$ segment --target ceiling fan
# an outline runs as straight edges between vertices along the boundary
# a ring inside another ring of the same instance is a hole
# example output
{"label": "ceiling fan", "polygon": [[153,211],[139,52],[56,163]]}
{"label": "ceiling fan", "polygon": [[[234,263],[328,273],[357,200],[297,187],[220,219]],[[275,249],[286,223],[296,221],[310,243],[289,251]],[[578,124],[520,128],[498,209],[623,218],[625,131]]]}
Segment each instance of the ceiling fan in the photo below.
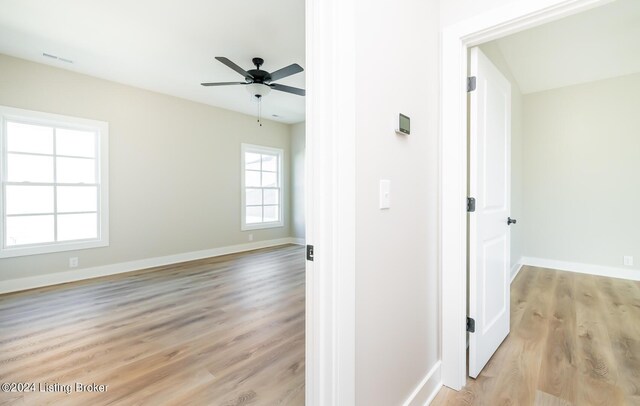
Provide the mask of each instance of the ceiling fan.
{"label": "ceiling fan", "polygon": [[247,89],[255,98],[259,99],[269,93],[271,89],[285,92],[301,96],[305,96],[305,90],[272,82],[276,81],[303,71],[304,69],[299,65],[295,63],[278,70],[271,73],[260,69],[264,62],[263,58],[255,57],[252,61],[256,68],[247,71],[225,57],[215,57],[215,59],[242,75],[246,82],[228,82],[206,83],[200,83],[204,86],[247,85]]}

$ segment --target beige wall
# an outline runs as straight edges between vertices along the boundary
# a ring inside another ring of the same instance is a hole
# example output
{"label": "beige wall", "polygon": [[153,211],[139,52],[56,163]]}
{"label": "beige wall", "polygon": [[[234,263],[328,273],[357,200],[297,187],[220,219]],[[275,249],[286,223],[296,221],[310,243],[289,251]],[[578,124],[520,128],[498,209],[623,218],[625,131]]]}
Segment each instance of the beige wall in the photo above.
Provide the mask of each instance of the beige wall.
{"label": "beige wall", "polygon": [[[245,142],[285,149],[284,167],[289,169],[290,149],[289,125],[267,121],[259,128],[253,117],[22,60],[0,55],[0,104],[15,107],[106,121],[110,126],[110,247],[6,259],[0,259],[0,280],[4,280],[68,270],[68,258],[76,255],[82,268],[220,247],[248,242],[248,234],[252,232],[255,241],[290,237],[289,192],[285,189],[284,203],[285,223],[283,228],[240,232],[240,143]],[[289,185],[288,173],[285,169],[285,185]]]}
{"label": "beige wall", "polygon": [[291,233],[293,238],[305,239],[305,191],[304,187],[305,177],[305,123],[304,122],[291,125]]}
{"label": "beige wall", "polygon": [[638,212],[640,203],[640,74],[627,76],[531,94],[524,95],[524,149],[525,153],[524,180],[525,213],[522,225],[525,230],[525,255],[530,257],[623,268],[623,255],[635,256],[635,269],[640,269],[640,216]]}
{"label": "beige wall", "polygon": [[[375,0],[364,4],[367,13],[360,13],[356,19],[356,68],[358,75],[356,85],[356,299],[356,357],[355,362],[356,404],[366,406],[401,405],[439,360],[438,196],[439,45],[438,22],[438,0],[401,0],[394,2]],[[391,208],[383,211],[378,208],[379,179],[391,180]],[[398,136],[394,131],[399,112],[411,116],[411,136]]]}
{"label": "beige wall", "polygon": [[523,127],[522,107],[523,97],[517,83],[496,43],[490,42],[479,47],[492,62],[503,74],[509,81],[511,85],[511,210],[510,217],[518,220],[517,225],[512,225],[510,229],[511,235],[511,241],[510,264],[512,272],[516,271],[524,252],[524,228],[522,225],[527,219],[523,217],[524,209],[523,172],[524,168],[523,153]]}

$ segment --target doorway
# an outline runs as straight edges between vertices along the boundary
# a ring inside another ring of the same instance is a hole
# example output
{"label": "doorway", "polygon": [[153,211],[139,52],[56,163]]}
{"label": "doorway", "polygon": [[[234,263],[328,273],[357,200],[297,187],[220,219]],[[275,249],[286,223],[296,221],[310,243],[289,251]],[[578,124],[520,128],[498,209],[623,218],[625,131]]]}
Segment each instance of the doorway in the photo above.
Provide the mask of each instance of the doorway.
{"label": "doorway", "polygon": [[560,1],[556,0],[535,4],[520,3],[482,15],[472,21],[467,21],[445,28],[443,34],[443,70],[441,159],[442,165],[441,178],[442,190],[441,213],[442,228],[441,233],[442,309],[442,374],[443,384],[457,390],[464,386],[466,379],[466,317],[467,301],[466,270],[467,258],[466,247],[468,235],[465,203],[467,188],[467,139],[466,135],[467,109],[466,100],[467,50],[472,47],[538,25],[608,3],[604,0]]}

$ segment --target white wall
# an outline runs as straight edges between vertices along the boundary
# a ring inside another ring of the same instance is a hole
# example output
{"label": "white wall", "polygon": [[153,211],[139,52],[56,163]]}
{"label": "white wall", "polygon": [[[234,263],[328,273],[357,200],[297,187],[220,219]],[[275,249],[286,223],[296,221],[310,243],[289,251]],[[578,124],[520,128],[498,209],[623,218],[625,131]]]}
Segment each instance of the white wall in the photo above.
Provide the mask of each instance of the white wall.
{"label": "white wall", "polygon": [[[15,107],[106,121],[110,126],[110,247],[5,259],[0,259],[0,281],[68,270],[68,257],[79,257],[80,268],[90,267],[239,244],[248,242],[248,233],[253,233],[255,241],[290,237],[289,194],[285,188],[284,203],[284,228],[240,232],[240,143],[245,142],[281,148],[285,151],[284,168],[289,168],[290,146],[289,125],[267,121],[259,128],[254,117],[82,75],[6,56],[0,54],[0,104]],[[284,185],[289,185],[288,171],[285,171]]]}
{"label": "white wall", "polygon": [[442,27],[464,20],[483,13],[487,11],[504,5],[508,3],[512,3],[523,0],[440,0],[440,23]]}
{"label": "white wall", "polygon": [[[377,406],[399,405],[406,399],[439,360],[438,197],[438,124],[439,64],[438,4],[437,0],[401,0],[394,2],[374,0],[360,3],[363,12],[356,17],[356,110],[356,350],[356,405]],[[383,211],[378,208],[379,179],[389,179],[391,183],[391,208]],[[411,116],[411,136],[398,136],[394,131],[399,112]]]}
{"label": "white wall", "polygon": [[525,230],[525,254],[529,257],[622,268],[624,255],[633,255],[636,259],[634,269],[640,269],[640,216],[638,212],[640,199],[640,74],[524,95],[524,150],[526,154],[524,170],[525,220],[522,224]]}
{"label": "white wall", "polygon": [[305,238],[305,208],[304,204],[305,160],[305,122],[290,125],[291,131],[291,236],[300,240]]}
{"label": "white wall", "polygon": [[518,220],[517,224],[511,226],[510,230],[511,234],[511,249],[510,256],[512,273],[516,271],[524,253],[524,230],[523,223],[527,220],[524,216],[523,167],[523,129],[522,104],[523,96],[516,81],[495,41],[480,46],[481,49],[492,62],[511,83],[511,194],[511,212],[510,217]]}

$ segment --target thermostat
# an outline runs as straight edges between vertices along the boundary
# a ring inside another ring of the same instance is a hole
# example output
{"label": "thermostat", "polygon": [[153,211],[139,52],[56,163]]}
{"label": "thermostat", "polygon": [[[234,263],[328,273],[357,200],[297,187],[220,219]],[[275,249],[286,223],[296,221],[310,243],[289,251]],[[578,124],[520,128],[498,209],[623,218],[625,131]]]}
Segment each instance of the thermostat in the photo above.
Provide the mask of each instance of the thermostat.
{"label": "thermostat", "polygon": [[410,119],[409,117],[402,114],[399,114],[398,121],[398,125],[396,131],[396,133],[403,135],[409,135],[410,133]]}

